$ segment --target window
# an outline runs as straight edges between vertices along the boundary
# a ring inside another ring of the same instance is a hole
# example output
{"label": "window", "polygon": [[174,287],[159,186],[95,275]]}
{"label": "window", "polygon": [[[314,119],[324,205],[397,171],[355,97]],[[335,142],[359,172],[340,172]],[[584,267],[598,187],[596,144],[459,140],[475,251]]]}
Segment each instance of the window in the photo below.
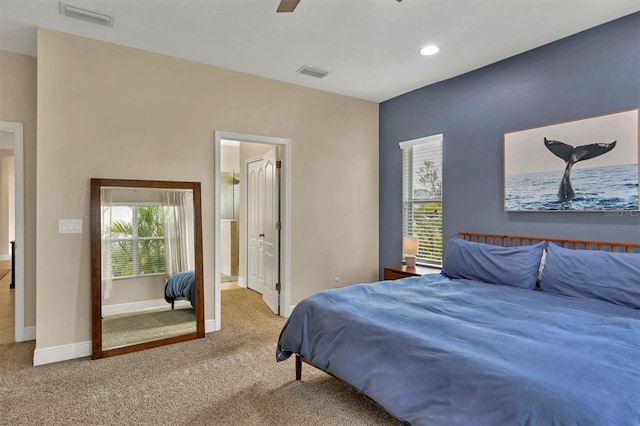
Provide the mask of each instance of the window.
{"label": "window", "polygon": [[110,233],[111,259],[112,278],[138,276],[165,273],[164,215],[162,205],[120,205],[114,204],[109,208],[105,209],[105,215],[110,215],[109,221],[111,225]]}
{"label": "window", "polygon": [[416,256],[417,263],[425,265],[441,266],[442,262],[442,145],[443,135],[441,134],[400,143],[402,154],[402,171],[403,185],[402,192],[403,212],[402,235],[418,237],[419,245],[419,250]]}

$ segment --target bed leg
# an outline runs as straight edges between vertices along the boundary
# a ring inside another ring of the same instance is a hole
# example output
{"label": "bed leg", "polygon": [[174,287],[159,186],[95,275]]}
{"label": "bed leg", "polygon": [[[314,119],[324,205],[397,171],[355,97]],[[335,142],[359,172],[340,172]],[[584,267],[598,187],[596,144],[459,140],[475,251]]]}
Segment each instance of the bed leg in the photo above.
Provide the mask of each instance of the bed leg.
{"label": "bed leg", "polygon": [[171,305],[171,309],[174,310],[174,302],[172,299]]}
{"label": "bed leg", "polygon": [[300,356],[296,354],[295,359],[296,379],[298,381],[302,380],[301,379],[302,367],[302,361]]}

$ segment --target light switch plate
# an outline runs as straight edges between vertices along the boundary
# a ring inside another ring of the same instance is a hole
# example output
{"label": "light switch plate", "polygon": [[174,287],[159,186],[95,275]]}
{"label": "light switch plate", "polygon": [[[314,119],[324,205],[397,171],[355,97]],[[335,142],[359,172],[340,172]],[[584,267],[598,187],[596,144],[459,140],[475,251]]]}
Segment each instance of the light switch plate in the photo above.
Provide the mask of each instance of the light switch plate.
{"label": "light switch plate", "polygon": [[82,219],[60,219],[58,223],[58,230],[59,234],[66,234],[73,233],[82,234]]}

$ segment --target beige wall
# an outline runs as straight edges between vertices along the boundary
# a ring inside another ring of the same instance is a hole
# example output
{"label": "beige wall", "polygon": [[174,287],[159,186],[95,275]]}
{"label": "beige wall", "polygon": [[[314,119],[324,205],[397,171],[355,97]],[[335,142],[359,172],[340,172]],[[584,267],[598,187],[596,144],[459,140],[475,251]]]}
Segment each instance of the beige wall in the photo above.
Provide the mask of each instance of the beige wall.
{"label": "beige wall", "polygon": [[[37,349],[90,341],[89,181],[90,177],[202,181],[203,245],[205,300],[205,319],[214,318],[213,269],[213,178],[214,130],[291,138],[292,171],[291,302],[295,304],[303,297],[333,286],[333,276],[340,275],[344,283],[370,281],[378,276],[378,104],[372,103],[120,46],[41,29],[38,33],[38,204],[48,208],[38,215],[37,266],[38,285]],[[84,234],[58,235],[57,220],[63,218],[84,218]]]}
{"label": "beige wall", "polygon": [[118,279],[113,279],[113,286],[112,297],[101,302],[103,307],[122,304],[146,301],[150,301],[164,298],[164,291],[167,280],[166,275],[153,275],[153,276]]}
{"label": "beige wall", "polygon": [[36,146],[37,88],[36,84],[37,66],[36,58],[28,56],[0,50],[0,121],[23,122],[24,152],[24,213],[25,241],[24,245],[25,283],[24,289],[25,297],[25,327],[31,327],[36,326],[36,183]]}
{"label": "beige wall", "polygon": [[233,172],[231,171],[239,172],[239,147],[222,145],[220,148],[220,168],[221,172]]}
{"label": "beige wall", "polygon": [[15,230],[14,209],[15,209],[14,200],[15,190],[14,177],[15,173],[14,168],[14,155],[13,150],[0,150],[0,258],[8,259],[11,254],[10,243],[15,237],[14,228]]}

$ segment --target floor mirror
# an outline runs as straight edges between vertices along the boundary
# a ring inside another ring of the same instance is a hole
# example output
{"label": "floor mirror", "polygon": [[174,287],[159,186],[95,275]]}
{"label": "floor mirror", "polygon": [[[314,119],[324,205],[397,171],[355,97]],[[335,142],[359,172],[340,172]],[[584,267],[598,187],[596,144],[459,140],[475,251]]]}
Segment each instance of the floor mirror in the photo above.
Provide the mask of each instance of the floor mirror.
{"label": "floor mirror", "polygon": [[204,310],[200,182],[105,179],[93,178],[91,182],[91,215],[92,311],[92,359],[96,359],[204,337]]}

